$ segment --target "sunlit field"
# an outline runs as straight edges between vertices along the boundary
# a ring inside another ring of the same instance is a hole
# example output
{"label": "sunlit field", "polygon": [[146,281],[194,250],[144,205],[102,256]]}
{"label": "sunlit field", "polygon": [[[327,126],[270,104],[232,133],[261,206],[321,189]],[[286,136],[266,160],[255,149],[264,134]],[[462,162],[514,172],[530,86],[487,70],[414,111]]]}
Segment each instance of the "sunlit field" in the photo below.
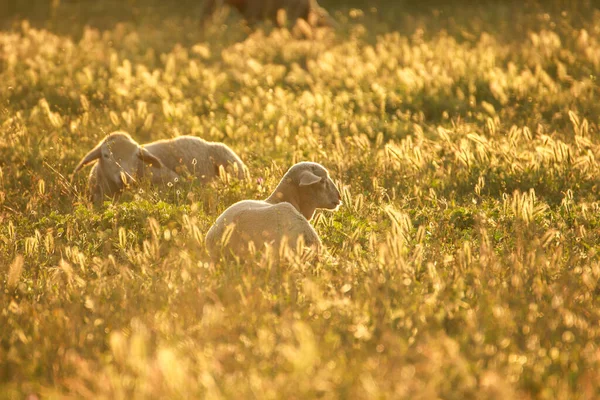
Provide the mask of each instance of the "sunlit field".
{"label": "sunlit field", "polygon": [[[592,399],[600,396],[600,133],[600,12],[585,2],[519,2],[410,6],[408,2],[322,2],[340,26],[335,31],[298,25],[280,29],[267,22],[250,27],[234,11],[221,10],[202,30],[199,4],[187,0],[171,9],[159,1],[39,1],[46,7],[7,6],[0,36],[0,399],[44,398],[419,399]],[[328,252],[317,260],[289,259],[277,264],[264,252],[241,262],[210,263],[203,237],[222,210],[240,199],[266,199],[289,167],[297,161],[316,161],[327,167],[342,193],[343,205],[337,212],[320,211],[312,222]],[[228,144],[249,167],[251,179],[243,182],[225,175],[209,186],[186,180],[170,187],[131,186],[118,201],[93,206],[86,195],[88,168],[72,177],[74,166],[99,141],[114,130],[126,130],[140,143],[187,134]]]}

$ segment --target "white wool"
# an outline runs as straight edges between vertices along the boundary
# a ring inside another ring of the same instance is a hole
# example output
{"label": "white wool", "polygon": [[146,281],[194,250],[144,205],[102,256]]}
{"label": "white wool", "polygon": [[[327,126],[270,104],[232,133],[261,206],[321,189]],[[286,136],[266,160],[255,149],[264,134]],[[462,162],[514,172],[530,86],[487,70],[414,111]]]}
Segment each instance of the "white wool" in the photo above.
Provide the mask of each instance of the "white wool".
{"label": "white wool", "polygon": [[146,150],[159,159],[160,159],[163,165],[179,174],[185,173],[194,175],[203,181],[207,182],[219,176],[219,166],[228,169],[237,170],[236,176],[240,179],[244,179],[247,172],[247,168],[235,152],[223,143],[213,142],[209,142],[194,136],[181,136],[172,139],[162,140],[150,143],[143,146]]}

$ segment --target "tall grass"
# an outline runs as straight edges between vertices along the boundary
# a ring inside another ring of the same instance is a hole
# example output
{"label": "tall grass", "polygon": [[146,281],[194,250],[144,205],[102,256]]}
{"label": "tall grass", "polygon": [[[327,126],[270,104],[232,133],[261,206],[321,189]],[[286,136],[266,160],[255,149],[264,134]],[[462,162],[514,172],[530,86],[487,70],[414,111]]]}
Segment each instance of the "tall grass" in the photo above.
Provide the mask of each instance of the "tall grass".
{"label": "tall grass", "polygon": [[[267,24],[250,31],[235,14],[224,14],[204,32],[197,28],[197,16],[174,13],[162,18],[148,10],[137,20],[110,16],[103,30],[76,21],[61,27],[59,16],[83,11],[77,3],[59,2],[46,26],[20,19],[0,35],[0,398],[19,398],[34,392],[44,397],[153,398],[596,398],[600,367],[599,247],[598,76],[600,68],[600,13],[587,4],[584,12],[492,4],[411,12],[403,3],[360,9],[330,8],[341,25],[339,32],[275,29]],[[211,265],[205,250],[204,235],[219,213],[237,200],[266,198],[291,163],[310,159],[325,164],[342,190],[344,205],[337,213],[319,213],[314,224],[330,254],[314,263],[295,259],[277,266],[261,254],[241,264]],[[86,176],[69,177],[80,158],[110,131],[128,130],[140,143],[187,133],[225,142],[243,157],[253,177],[247,182],[221,180],[207,187],[189,181],[163,190],[147,187],[130,189],[120,201],[94,208],[85,197]]]}

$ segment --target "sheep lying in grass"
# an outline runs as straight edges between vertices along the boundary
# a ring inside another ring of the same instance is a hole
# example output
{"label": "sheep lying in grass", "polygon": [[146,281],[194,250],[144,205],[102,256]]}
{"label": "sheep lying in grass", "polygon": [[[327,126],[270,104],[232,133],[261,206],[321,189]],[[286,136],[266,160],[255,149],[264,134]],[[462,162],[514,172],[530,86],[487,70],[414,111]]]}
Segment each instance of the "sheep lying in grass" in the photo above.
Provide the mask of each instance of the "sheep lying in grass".
{"label": "sheep lying in grass", "polygon": [[317,234],[309,222],[312,218],[317,208],[335,210],[341,203],[340,193],[330,178],[327,170],[321,164],[310,162],[301,162],[291,167],[284,176],[272,194],[265,201],[246,200],[233,204],[221,214],[206,235],[206,245],[211,258],[215,261],[222,254],[226,256],[230,255],[243,256],[247,254],[249,245],[251,241],[258,250],[266,243],[273,245],[278,250],[285,239],[290,249],[295,249],[301,236],[305,245],[318,250],[321,244]]}
{"label": "sheep lying in grass", "polygon": [[277,21],[277,16],[278,10],[282,9],[286,11],[287,17],[293,22],[300,18],[308,22],[313,26],[324,26],[335,27],[336,24],[327,11],[318,4],[316,0],[206,0],[203,13],[204,19],[213,14],[218,6],[227,5],[238,10],[250,23],[266,19]]}
{"label": "sheep lying in grass", "polygon": [[246,178],[247,167],[232,149],[222,143],[206,141],[197,137],[189,136],[181,136],[176,138],[157,141],[143,145],[143,148],[159,159],[163,165],[179,174],[184,173],[192,174],[197,177],[204,183],[206,183],[218,176],[220,167],[227,169],[229,166],[234,171],[237,178],[242,179]]}
{"label": "sheep lying in grass", "polygon": [[219,168],[232,166],[238,177],[243,179],[247,170],[244,164],[230,148],[221,143],[208,142],[196,137],[188,136],[183,136],[172,139],[158,141],[141,146],[125,132],[113,132],[103,140],[82,159],[74,170],[73,175],[86,165],[97,160],[96,164],[91,169],[88,182],[91,198],[94,203],[99,203],[107,196],[112,198],[120,194],[125,187],[131,183],[141,179],[147,179],[153,184],[164,184],[175,181],[181,174],[187,173],[197,176],[204,184],[219,175]]}

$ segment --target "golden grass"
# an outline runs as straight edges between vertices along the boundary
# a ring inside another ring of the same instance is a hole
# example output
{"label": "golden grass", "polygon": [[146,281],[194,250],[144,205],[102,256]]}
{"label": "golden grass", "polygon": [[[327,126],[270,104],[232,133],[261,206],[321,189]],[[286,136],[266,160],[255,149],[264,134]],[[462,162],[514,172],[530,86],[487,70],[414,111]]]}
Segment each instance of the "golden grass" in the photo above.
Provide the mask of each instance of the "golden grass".
{"label": "golden grass", "polygon": [[[527,33],[516,38],[502,22],[508,8],[498,5],[425,14],[403,13],[400,5],[387,11],[405,14],[402,28],[386,17],[386,9],[342,10],[332,13],[341,23],[340,31],[315,30],[310,40],[290,30],[262,26],[250,33],[233,15],[208,29],[206,37],[188,31],[184,41],[175,16],[158,27],[145,23],[121,22],[103,31],[87,26],[76,36],[59,34],[60,29],[41,29],[23,21],[0,34],[0,398],[20,398],[34,392],[44,397],[127,398],[595,398],[600,369],[599,242],[598,90],[596,81],[600,66],[600,13],[588,7],[585,15],[553,14],[542,9],[515,11],[515,30]],[[221,211],[237,200],[266,198],[289,166],[302,159],[323,162],[341,188],[344,206],[335,213],[319,213],[314,225],[330,254],[314,262],[292,257],[279,266],[261,252],[241,264],[211,265],[204,246],[204,235]],[[253,179],[243,183],[226,176],[206,188],[188,180],[161,190],[151,187],[131,188],[120,201],[95,208],[85,199],[86,174],[69,179],[77,160],[106,134],[118,129],[130,132],[140,143],[187,133],[228,143],[248,164]],[[465,25],[435,29],[448,12]],[[179,26],[193,26],[194,19],[183,18]]]}

